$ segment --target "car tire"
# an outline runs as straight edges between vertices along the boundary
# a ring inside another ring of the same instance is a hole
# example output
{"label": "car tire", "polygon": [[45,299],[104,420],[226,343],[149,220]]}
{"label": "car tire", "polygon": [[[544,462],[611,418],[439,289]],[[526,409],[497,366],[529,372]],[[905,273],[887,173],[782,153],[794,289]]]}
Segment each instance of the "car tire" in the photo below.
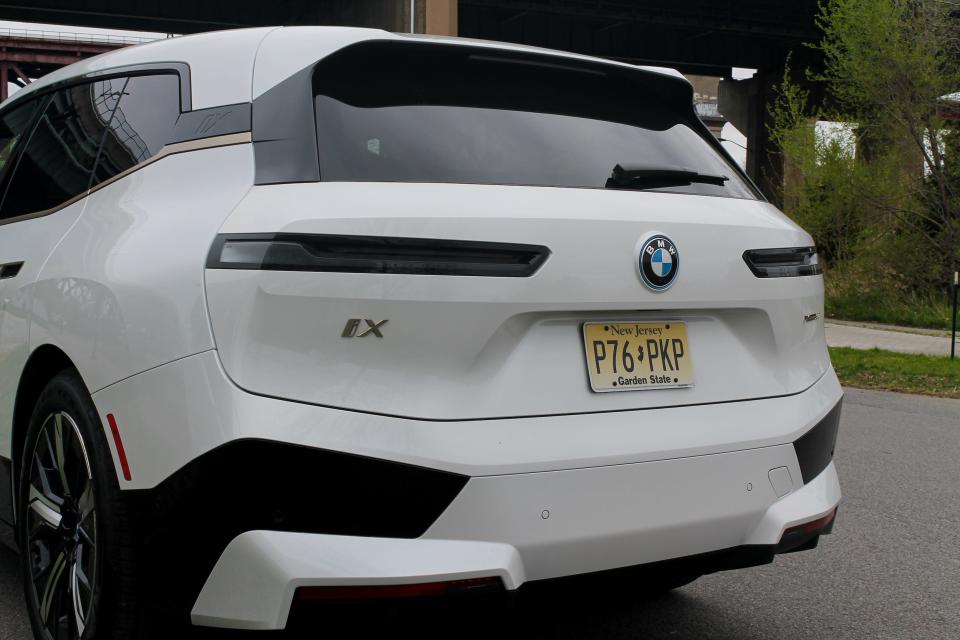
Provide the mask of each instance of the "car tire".
{"label": "car tire", "polygon": [[42,391],[32,413],[19,468],[18,529],[28,613],[35,638],[47,640],[119,639],[136,637],[136,587],[131,530],[109,447],[100,420],[87,389],[75,370],[65,370],[54,377]]}

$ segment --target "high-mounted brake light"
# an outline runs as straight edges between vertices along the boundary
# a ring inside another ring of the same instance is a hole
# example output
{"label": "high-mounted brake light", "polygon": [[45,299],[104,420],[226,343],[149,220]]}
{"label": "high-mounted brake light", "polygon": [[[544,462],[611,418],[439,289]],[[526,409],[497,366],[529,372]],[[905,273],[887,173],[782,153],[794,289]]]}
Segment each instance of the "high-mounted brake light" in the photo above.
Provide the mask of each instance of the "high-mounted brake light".
{"label": "high-mounted brake light", "polygon": [[500,577],[486,577],[449,581],[412,584],[386,585],[350,585],[303,587],[297,588],[296,599],[309,601],[314,600],[336,600],[381,599],[423,597],[451,595],[476,592],[486,592],[500,590],[504,587]]}
{"label": "high-mounted brake light", "polygon": [[808,276],[821,274],[822,270],[818,257],[816,247],[798,247],[796,248],[758,249],[745,251],[742,258],[757,278],[764,278]]}

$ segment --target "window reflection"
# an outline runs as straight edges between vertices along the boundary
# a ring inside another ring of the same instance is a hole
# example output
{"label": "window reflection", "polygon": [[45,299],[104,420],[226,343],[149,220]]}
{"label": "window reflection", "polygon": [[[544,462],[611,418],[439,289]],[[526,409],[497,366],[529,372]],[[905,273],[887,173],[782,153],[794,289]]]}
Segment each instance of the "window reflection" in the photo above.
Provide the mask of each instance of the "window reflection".
{"label": "window reflection", "polygon": [[50,209],[84,192],[89,186],[99,146],[110,119],[115,98],[110,98],[116,91],[116,81],[108,80],[74,86],[52,93],[47,104],[17,163],[3,202],[2,217],[6,218]]}
{"label": "window reflection", "polygon": [[131,77],[125,86],[106,135],[96,173],[98,181],[103,181],[147,160],[158,153],[170,138],[179,114],[179,81],[175,74]]}

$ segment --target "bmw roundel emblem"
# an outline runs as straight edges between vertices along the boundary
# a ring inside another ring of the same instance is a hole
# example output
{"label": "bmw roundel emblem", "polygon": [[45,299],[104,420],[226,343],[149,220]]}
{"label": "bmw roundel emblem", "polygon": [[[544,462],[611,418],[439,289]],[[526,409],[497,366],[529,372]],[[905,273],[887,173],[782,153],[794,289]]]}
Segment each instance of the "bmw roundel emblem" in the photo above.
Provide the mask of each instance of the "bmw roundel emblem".
{"label": "bmw roundel emblem", "polygon": [[663,235],[654,235],[645,241],[641,246],[639,260],[639,272],[644,283],[652,290],[657,292],[667,290],[673,283],[679,269],[679,255],[676,247],[670,239]]}

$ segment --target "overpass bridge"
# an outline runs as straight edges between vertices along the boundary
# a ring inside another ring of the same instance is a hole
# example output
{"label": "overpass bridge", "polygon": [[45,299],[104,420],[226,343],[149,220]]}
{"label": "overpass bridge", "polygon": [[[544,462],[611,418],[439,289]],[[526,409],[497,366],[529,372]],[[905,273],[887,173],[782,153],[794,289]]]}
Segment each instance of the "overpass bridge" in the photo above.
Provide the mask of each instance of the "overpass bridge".
{"label": "overpass bridge", "polygon": [[33,80],[61,67],[85,58],[100,54],[121,47],[145,42],[150,39],[100,34],[78,33],[20,29],[0,29],[0,101],[9,96],[9,84],[24,86]]}
{"label": "overpass bridge", "polygon": [[269,25],[330,24],[379,27],[394,31],[410,31],[411,5],[415,31],[512,41],[638,62],[671,65],[690,73],[729,75],[730,67],[768,68],[781,63],[786,53],[818,38],[815,22],[818,0],[412,0],[208,0],[200,3],[193,0],[83,0],[9,0],[0,5],[0,19],[170,33],[181,33]]}
{"label": "overpass bridge", "polygon": [[[726,77],[720,92],[720,112],[748,137],[747,171],[774,202],[781,201],[783,165],[767,133],[768,105],[774,84],[780,80],[788,53],[797,69],[819,64],[814,52],[802,44],[819,39],[815,22],[818,0],[275,0],[211,0],[200,2],[193,0],[83,0],[8,0],[0,6],[0,19],[172,33],[187,33],[219,29],[271,25],[338,24],[509,41],[566,50],[636,63],[671,66],[687,73]],[[93,52],[97,44],[67,43],[62,52],[35,53],[34,63],[10,59],[7,73],[14,79],[42,71],[42,62]],[[731,80],[732,67],[756,68],[757,76],[744,82]]]}

